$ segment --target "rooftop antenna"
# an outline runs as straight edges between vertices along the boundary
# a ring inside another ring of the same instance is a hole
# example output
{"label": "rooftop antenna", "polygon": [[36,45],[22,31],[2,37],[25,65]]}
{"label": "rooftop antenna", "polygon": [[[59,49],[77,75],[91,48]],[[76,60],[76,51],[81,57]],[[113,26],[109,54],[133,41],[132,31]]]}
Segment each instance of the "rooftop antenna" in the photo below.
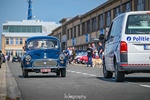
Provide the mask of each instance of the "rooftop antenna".
{"label": "rooftop antenna", "polygon": [[28,20],[32,20],[32,7],[31,3],[32,5],[32,0],[27,0],[28,4],[28,13],[27,18]]}

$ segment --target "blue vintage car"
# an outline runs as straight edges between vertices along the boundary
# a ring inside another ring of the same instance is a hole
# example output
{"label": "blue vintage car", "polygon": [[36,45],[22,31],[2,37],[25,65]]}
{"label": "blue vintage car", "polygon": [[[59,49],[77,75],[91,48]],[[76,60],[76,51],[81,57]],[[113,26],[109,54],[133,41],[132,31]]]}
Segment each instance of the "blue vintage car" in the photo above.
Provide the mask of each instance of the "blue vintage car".
{"label": "blue vintage car", "polygon": [[30,72],[43,73],[47,73],[52,72],[56,73],[57,76],[66,77],[66,60],[67,60],[64,54],[60,52],[60,42],[56,37],[50,36],[34,36],[36,37],[31,37],[26,39],[24,49],[25,52],[23,56],[22,55],[21,63],[22,73],[24,77],[28,77],[28,73]]}

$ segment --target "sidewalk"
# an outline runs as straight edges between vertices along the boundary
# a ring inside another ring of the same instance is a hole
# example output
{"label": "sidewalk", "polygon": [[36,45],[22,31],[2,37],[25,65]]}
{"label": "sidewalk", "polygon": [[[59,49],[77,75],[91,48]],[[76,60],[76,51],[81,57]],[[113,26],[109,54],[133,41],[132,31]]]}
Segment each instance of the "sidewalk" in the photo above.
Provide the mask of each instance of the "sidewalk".
{"label": "sidewalk", "polygon": [[6,93],[7,95],[6,90],[6,67],[4,62],[2,65],[2,68],[0,70],[0,100],[6,100]]}

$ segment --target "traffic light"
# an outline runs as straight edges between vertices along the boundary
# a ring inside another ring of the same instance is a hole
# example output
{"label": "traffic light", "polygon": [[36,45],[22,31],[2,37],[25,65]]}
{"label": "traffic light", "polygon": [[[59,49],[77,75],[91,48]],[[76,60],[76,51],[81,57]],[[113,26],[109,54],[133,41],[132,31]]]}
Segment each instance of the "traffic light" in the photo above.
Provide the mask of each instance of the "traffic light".
{"label": "traffic light", "polygon": [[102,41],[104,40],[104,34],[100,34],[99,36],[99,40]]}

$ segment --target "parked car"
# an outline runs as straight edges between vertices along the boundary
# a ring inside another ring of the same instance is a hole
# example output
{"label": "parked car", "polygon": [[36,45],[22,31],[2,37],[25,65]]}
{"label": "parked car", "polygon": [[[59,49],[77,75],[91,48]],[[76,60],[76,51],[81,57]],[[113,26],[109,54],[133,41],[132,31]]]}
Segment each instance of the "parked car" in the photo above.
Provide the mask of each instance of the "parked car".
{"label": "parked car", "polygon": [[144,73],[150,73],[150,44],[149,46],[150,40],[150,32],[149,34],[150,28],[149,30],[150,24],[149,25],[150,19],[150,11],[136,11],[132,12],[127,12],[122,14],[118,16],[113,20],[109,31],[107,36],[106,37],[105,41],[104,60],[103,73],[105,78],[112,78],[114,72],[115,76],[115,81],[118,82],[123,82],[126,74],[143,72]]}
{"label": "parked car", "polygon": [[[83,65],[84,64],[88,63],[88,57],[89,56],[85,55],[81,57],[80,56],[80,61]],[[97,55],[96,55],[91,58],[95,58],[98,59],[100,57]]]}
{"label": "parked car", "polygon": [[22,58],[21,61],[22,74],[24,77],[28,77],[28,73],[30,72],[43,73],[47,73],[52,72],[56,73],[57,76],[66,77],[66,61],[67,61],[65,56],[63,52],[62,54],[60,51],[60,40],[59,42],[58,38],[51,36],[34,36],[36,37],[31,37],[26,39],[24,49],[25,53]]}
{"label": "parked car", "polygon": [[21,57],[17,56],[13,56],[12,59],[12,63],[15,62],[20,62],[21,61]]}
{"label": "parked car", "polygon": [[80,58],[83,56],[87,55],[87,54],[86,50],[78,50],[74,51],[76,52],[76,57],[74,58],[76,62],[77,63],[81,63]]}

